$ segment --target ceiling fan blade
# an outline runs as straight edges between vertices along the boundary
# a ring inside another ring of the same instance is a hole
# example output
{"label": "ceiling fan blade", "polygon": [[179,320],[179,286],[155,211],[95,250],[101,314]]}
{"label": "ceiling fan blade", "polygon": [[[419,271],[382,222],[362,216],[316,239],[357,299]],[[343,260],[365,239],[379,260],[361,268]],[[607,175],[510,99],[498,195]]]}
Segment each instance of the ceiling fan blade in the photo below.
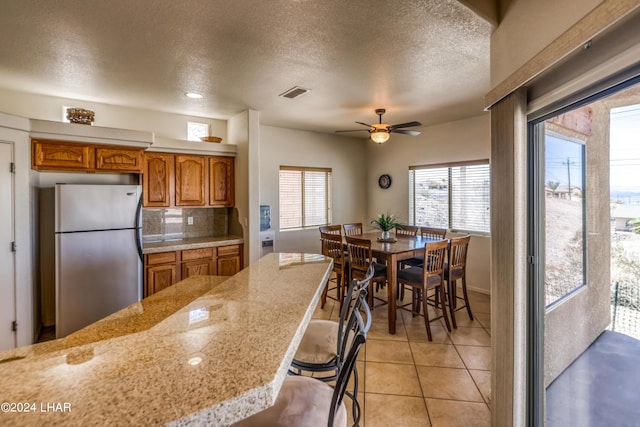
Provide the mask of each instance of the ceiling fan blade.
{"label": "ceiling fan blade", "polygon": [[412,122],[403,123],[401,124],[397,124],[389,126],[389,128],[390,130],[409,127],[421,126],[422,125],[421,123],[416,121],[412,121]]}
{"label": "ceiling fan blade", "polygon": [[350,132],[367,131],[367,132],[370,130],[366,129],[356,129],[352,130],[339,130],[335,131],[336,133],[343,132]]}
{"label": "ceiling fan blade", "polygon": [[420,135],[421,132],[419,131],[408,130],[398,129],[391,129],[390,132],[392,133],[396,133],[409,135],[414,136]]}
{"label": "ceiling fan blade", "polygon": [[355,123],[363,125],[371,128],[372,126],[372,125],[361,122],[356,121]]}

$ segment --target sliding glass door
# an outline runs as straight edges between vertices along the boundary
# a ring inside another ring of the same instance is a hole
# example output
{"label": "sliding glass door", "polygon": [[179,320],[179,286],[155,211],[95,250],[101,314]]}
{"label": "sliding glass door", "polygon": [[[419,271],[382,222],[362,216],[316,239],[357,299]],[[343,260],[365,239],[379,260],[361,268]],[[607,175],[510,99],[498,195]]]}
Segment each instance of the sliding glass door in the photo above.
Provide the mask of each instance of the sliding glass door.
{"label": "sliding glass door", "polygon": [[530,332],[529,389],[533,397],[532,418],[540,425],[544,422],[547,426],[634,425],[637,421],[638,405],[620,405],[628,395],[637,395],[636,384],[640,378],[640,364],[631,369],[623,361],[633,359],[640,346],[640,177],[640,79],[636,78],[529,123],[529,167],[530,313],[529,320]]}

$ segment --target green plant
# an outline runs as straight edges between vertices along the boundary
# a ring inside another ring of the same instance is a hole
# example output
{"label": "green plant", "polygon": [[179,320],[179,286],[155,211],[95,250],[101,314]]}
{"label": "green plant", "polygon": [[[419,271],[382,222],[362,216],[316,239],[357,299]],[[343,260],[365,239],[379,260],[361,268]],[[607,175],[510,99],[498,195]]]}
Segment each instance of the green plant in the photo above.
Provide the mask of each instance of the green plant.
{"label": "green plant", "polygon": [[396,216],[392,214],[381,214],[377,216],[379,217],[372,219],[371,223],[374,227],[382,231],[389,231],[396,227],[396,226],[400,225]]}

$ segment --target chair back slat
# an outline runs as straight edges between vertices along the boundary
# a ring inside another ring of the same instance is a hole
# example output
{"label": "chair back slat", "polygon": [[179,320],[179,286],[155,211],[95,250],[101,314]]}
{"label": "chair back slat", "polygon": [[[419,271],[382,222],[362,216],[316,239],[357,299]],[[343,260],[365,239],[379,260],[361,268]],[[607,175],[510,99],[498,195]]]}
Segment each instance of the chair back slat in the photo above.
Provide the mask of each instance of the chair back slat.
{"label": "chair back slat", "polygon": [[444,239],[446,235],[447,231],[446,229],[438,228],[425,227],[421,227],[420,230],[420,235],[423,237],[433,238],[440,239]]}
{"label": "chair back slat", "polygon": [[326,256],[330,257],[334,259],[334,263],[339,263],[341,266],[344,262],[344,252],[343,247],[342,238],[341,234],[321,233],[322,249],[322,254]]}
{"label": "chair back slat", "polygon": [[320,226],[319,229],[320,233],[334,234],[338,234],[341,235],[342,233],[342,226],[339,224],[335,225]]}
{"label": "chair back slat", "polygon": [[396,236],[399,236],[412,237],[416,236],[418,231],[419,231],[420,227],[408,225],[398,225],[395,229]]}
{"label": "chair back slat", "polygon": [[452,279],[462,274],[466,266],[466,262],[469,244],[471,236],[468,235],[463,237],[452,239],[450,240],[448,252],[449,273]]}
{"label": "chair back slat", "polygon": [[348,223],[343,225],[344,233],[345,236],[350,236],[359,235],[363,234],[363,227],[362,223]]}
{"label": "chair back slat", "polygon": [[345,236],[350,263],[350,268],[352,273],[357,272],[356,276],[360,275],[364,277],[364,273],[366,273],[369,267],[372,256],[371,244],[371,240],[349,236]]}
{"label": "chair back slat", "polygon": [[424,258],[425,262],[423,263],[424,275],[423,273],[424,280],[428,280],[428,277],[437,275],[443,278],[444,264],[449,242],[446,240],[440,240],[440,241],[425,243]]}

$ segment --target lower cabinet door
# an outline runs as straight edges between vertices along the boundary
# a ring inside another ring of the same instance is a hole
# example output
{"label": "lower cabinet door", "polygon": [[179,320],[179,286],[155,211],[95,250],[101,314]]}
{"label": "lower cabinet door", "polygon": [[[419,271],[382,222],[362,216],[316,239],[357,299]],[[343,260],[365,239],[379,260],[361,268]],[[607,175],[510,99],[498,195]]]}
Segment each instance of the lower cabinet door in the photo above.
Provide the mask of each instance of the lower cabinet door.
{"label": "lower cabinet door", "polygon": [[222,276],[232,276],[241,270],[240,263],[240,256],[231,256],[227,257],[217,257],[217,275]]}
{"label": "lower cabinet door", "polygon": [[160,265],[149,267],[147,268],[146,272],[145,297],[149,296],[180,281],[180,272],[177,264],[166,264],[164,265]]}
{"label": "lower cabinet door", "polygon": [[207,275],[215,275],[215,265],[212,259],[205,259],[201,260],[185,262],[182,265],[182,280],[192,276]]}

